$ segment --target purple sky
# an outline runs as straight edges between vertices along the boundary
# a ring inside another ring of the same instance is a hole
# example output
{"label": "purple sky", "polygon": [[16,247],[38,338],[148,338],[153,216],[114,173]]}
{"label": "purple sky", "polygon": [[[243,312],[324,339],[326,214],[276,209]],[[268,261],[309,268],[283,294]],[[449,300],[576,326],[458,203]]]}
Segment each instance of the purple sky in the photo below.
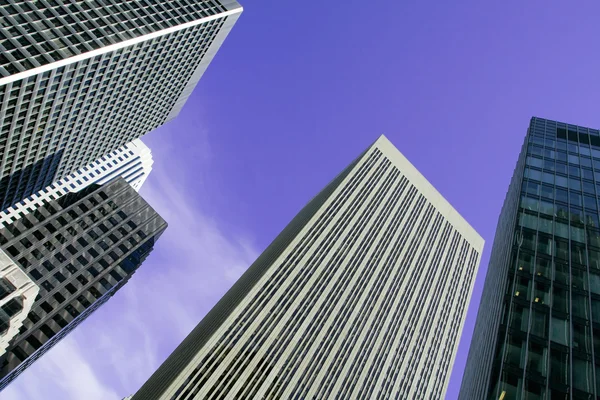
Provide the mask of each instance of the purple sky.
{"label": "purple sky", "polygon": [[600,129],[600,49],[598,21],[600,2],[582,1],[571,7],[541,0],[493,2],[365,1],[325,2],[250,0],[243,2],[246,9],[177,120],[146,136],[144,141],[152,148],[156,165],[141,194],[171,223],[154,252],[123,290],[2,393],[1,399],[113,400],[135,392],[257,256],[312,196],[383,132],[487,241],[447,396],[451,400],[457,397],[498,215],[530,117],[534,115]]}

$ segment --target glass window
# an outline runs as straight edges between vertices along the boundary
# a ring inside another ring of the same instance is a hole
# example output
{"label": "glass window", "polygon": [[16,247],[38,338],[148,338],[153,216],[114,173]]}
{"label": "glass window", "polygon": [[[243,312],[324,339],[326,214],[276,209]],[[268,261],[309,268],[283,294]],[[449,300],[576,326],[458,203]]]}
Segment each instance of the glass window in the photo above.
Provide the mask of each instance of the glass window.
{"label": "glass window", "polygon": [[568,260],[569,258],[569,249],[568,242],[557,238],[555,241],[556,257],[564,260]]}
{"label": "glass window", "polygon": [[537,222],[538,218],[534,215],[526,214],[522,212],[519,216],[519,224],[524,227],[527,228],[533,229],[537,229]]}
{"label": "glass window", "polygon": [[519,330],[523,332],[528,332],[529,316],[529,307],[523,307],[518,304],[514,304],[511,311],[510,322],[510,327],[516,330]]}
{"label": "glass window", "polygon": [[579,156],[570,154],[568,156],[568,162],[570,163],[579,165],[580,161],[580,160]]}
{"label": "glass window", "polygon": [[535,284],[534,298],[534,302],[539,304],[548,305],[550,304],[550,285],[544,282],[536,281]]}
{"label": "glass window", "polygon": [[585,250],[585,245],[571,241],[571,261],[575,263],[584,264],[586,263]]}
{"label": "glass window", "polygon": [[566,385],[569,384],[569,360],[568,353],[555,349],[551,349],[550,376],[551,380],[557,383]]}
{"label": "glass window", "polygon": [[595,186],[593,183],[584,181],[582,183],[582,188],[584,193],[588,194],[595,195]]}
{"label": "glass window", "polygon": [[554,160],[544,159],[543,162],[543,169],[549,172],[554,172],[555,168],[555,165]]}
{"label": "glass window", "polygon": [[[598,270],[590,269],[589,274],[590,286],[589,290],[593,293],[598,294],[600,295],[600,273]],[[600,318],[595,320],[599,322],[600,322]]]}
{"label": "glass window", "polygon": [[561,238],[568,239],[569,239],[569,226],[566,224],[558,222],[556,222],[555,225],[555,235]]}
{"label": "glass window", "polygon": [[568,178],[557,175],[555,178],[556,178],[555,185],[561,187],[566,188],[569,186],[568,183]]}
{"label": "glass window", "polygon": [[543,165],[542,159],[541,159],[534,157],[528,156],[526,161],[527,165],[539,168],[542,168],[542,163]]}
{"label": "glass window", "polygon": [[545,184],[553,185],[554,183],[555,174],[544,172],[542,174],[542,179],[541,177],[542,182],[547,183]]}
{"label": "glass window", "polygon": [[569,346],[569,325],[568,320],[564,319],[558,317],[553,315],[551,322],[551,340],[562,345]]}
{"label": "glass window", "polygon": [[524,176],[527,178],[537,181],[541,181],[542,173],[543,172],[533,169],[527,168],[526,167]]}
{"label": "glass window", "polygon": [[596,270],[600,270],[600,252],[596,250],[588,248],[588,259],[590,267],[596,269]]}
{"label": "glass window", "polygon": [[568,193],[567,191],[562,189],[556,188],[555,193],[555,200],[560,202],[567,203],[568,203]]}
{"label": "glass window", "polygon": [[550,259],[543,258],[538,256],[536,262],[536,275],[544,277],[550,279],[552,278],[552,263]]}
{"label": "glass window", "polygon": [[573,348],[582,352],[591,354],[591,336],[590,327],[582,324],[573,323]]}
{"label": "glass window", "polygon": [[579,179],[575,178],[571,178],[570,180],[569,178],[569,188],[574,190],[581,191],[581,183]]}
{"label": "glass window", "polygon": [[527,356],[527,372],[531,373],[545,377],[547,373],[546,368],[546,363],[548,350],[547,347],[538,344],[531,341],[529,345],[529,350]]}
{"label": "glass window", "polygon": [[580,165],[584,167],[587,167],[591,168],[592,166],[592,162],[590,158],[582,157],[580,157]]}
{"label": "glass window", "polygon": [[538,242],[537,249],[538,253],[545,255],[552,255],[552,236],[547,235],[540,233],[538,237]]}
{"label": "glass window", "polygon": [[554,204],[550,202],[544,201],[543,200],[539,202],[539,210],[540,212],[549,216],[555,216],[555,211]]}
{"label": "glass window", "polygon": [[572,282],[572,287],[573,287],[580,290],[587,290],[588,288],[587,272],[588,271],[577,268],[576,269],[574,265],[571,270]]}
{"label": "glass window", "polygon": [[584,391],[584,392],[593,393],[595,384],[593,377],[592,366],[591,362],[577,357],[573,357],[573,386],[577,389]]}
{"label": "glass window", "polygon": [[559,162],[556,162],[556,164],[555,168],[557,173],[561,173],[566,175],[567,173],[567,165]]}
{"label": "glass window", "polygon": [[521,251],[518,258],[517,263],[517,269],[520,271],[531,273],[533,268],[532,269],[533,263],[533,256],[530,254],[526,252]]}
{"label": "glass window", "polygon": [[[574,241],[581,243],[585,243],[585,236],[584,229],[573,226],[570,227],[571,233],[571,240]],[[585,257],[585,250],[584,252],[582,257]]]}
{"label": "glass window", "polygon": [[585,207],[590,209],[593,210],[597,210],[596,199],[595,197],[587,196],[588,195],[584,196],[584,203]]}
{"label": "glass window", "polygon": [[571,222],[577,224],[583,225],[584,218],[582,210],[574,207],[575,206],[571,206],[569,210],[570,210]]}
{"label": "glass window", "polygon": [[572,292],[572,300],[573,304],[572,307],[573,311],[573,315],[582,319],[589,320],[590,313],[589,308],[588,297],[584,295]]}
{"label": "glass window", "polygon": [[526,196],[522,196],[521,199],[521,207],[522,207],[527,210],[534,211],[538,211],[539,203],[539,201],[535,199]]}
{"label": "glass window", "polygon": [[564,313],[569,313],[569,295],[568,291],[559,287],[555,286],[553,289],[553,301],[552,306],[553,310]]}
{"label": "glass window", "polygon": [[577,166],[570,165],[568,168],[570,177],[580,177],[580,168]]}
{"label": "glass window", "polygon": [[0,300],[6,298],[9,294],[13,293],[16,289],[14,285],[4,277],[3,277],[1,278],[0,279]]}
{"label": "glass window", "polygon": [[594,173],[590,170],[584,168],[583,167],[581,176],[585,179],[592,180],[594,179]]}
{"label": "glass window", "polygon": [[11,318],[20,313],[23,309],[23,301],[21,297],[20,296],[11,299],[1,307],[4,312]]}
{"label": "glass window", "polygon": [[513,335],[509,335],[506,344],[505,349],[505,363],[518,367],[523,368],[525,364],[525,351],[526,341],[520,338]]}
{"label": "glass window", "polygon": [[[541,196],[550,199],[554,199],[554,187],[552,186],[545,185],[543,184],[541,188]],[[553,183],[553,181],[549,183]]]}
{"label": "glass window", "polygon": [[539,336],[541,338],[548,338],[548,314],[540,310],[534,309],[533,312],[531,322],[531,334]]}

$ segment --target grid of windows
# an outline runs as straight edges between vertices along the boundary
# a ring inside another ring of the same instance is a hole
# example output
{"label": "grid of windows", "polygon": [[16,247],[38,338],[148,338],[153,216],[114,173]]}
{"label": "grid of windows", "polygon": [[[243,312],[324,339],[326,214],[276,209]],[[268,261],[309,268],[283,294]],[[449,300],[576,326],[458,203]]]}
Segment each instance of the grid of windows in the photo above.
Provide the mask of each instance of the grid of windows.
{"label": "grid of windows", "polygon": [[166,228],[166,223],[123,179],[119,179],[103,186],[93,185],[80,192],[68,194],[55,201],[48,202],[35,211],[0,230],[0,244],[6,252],[40,287],[39,293],[17,336],[11,343],[5,354],[0,357],[0,389],[4,387],[23,370],[20,365],[36,353],[37,357],[50,348],[48,341],[65,329],[72,330],[71,323],[109,291],[124,284],[152,249],[154,242]]}
{"label": "grid of windows", "polygon": [[179,400],[206,399],[349,398],[372,399],[405,398],[443,399],[478,264],[483,241],[473,230],[383,136],[306,206],[132,399],[161,399]]}
{"label": "grid of windows", "polygon": [[121,176],[138,192],[150,172],[153,162],[150,149],[138,138],[132,142],[102,157],[63,179],[57,181],[38,192],[0,212],[0,226],[6,223],[11,223],[29,213],[49,200],[54,200],[70,192],[76,192],[93,183],[104,184]]}
{"label": "grid of windows", "polygon": [[[140,36],[141,32],[153,32],[160,27],[172,28],[223,11],[226,7],[215,1],[190,2],[167,0],[155,2],[138,1],[82,2],[50,2],[42,0],[34,2],[12,2],[0,6],[0,57],[12,59],[0,69],[0,76],[12,68],[11,75],[58,59],[63,60],[77,53],[90,56],[53,68],[51,63],[45,71],[13,81],[0,82],[0,209],[4,209],[74,171],[150,131],[174,117],[199,78],[198,71],[202,72],[239,14],[210,18],[203,22],[99,54],[89,52],[113,42]],[[109,19],[115,21],[102,29],[89,27]],[[56,28],[42,30],[43,24],[61,24]],[[47,14],[52,16],[36,22],[31,18]],[[238,3],[227,1],[227,9],[231,10]],[[89,26],[86,32],[72,33],[83,26]],[[23,8],[39,8],[19,15]],[[42,49],[43,45],[57,47],[53,51]],[[33,52],[33,48],[39,48],[40,54]]]}
{"label": "grid of windows", "polygon": [[[492,315],[493,323],[484,336],[478,320],[460,398],[489,398],[566,399],[593,399],[600,394],[600,368],[600,246],[600,223],[598,211],[598,201],[600,178],[600,136],[599,131],[533,117],[520,159],[524,161],[516,174],[520,175],[517,195],[507,198],[518,210],[510,214],[502,213],[500,220],[507,225],[511,240],[499,242],[489,265],[503,272],[493,277],[501,291],[485,287],[483,297],[488,299],[486,306],[482,300],[479,319],[485,314]],[[491,314],[488,306],[493,301],[499,306]],[[483,346],[496,351],[483,356]]]}
{"label": "grid of windows", "polygon": [[24,2],[9,0],[0,5],[0,76],[6,76],[61,60],[103,47],[220,13],[228,10],[217,0],[207,0],[198,2],[178,1],[154,1],[88,0],[84,2],[54,1],[41,0]]}

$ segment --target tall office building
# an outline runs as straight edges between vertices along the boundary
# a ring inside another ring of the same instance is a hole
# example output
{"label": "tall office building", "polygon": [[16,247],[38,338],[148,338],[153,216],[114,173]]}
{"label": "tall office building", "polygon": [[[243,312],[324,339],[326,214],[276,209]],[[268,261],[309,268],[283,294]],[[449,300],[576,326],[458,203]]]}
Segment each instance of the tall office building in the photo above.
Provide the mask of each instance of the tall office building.
{"label": "tall office building", "polygon": [[324,399],[328,398],[383,399],[441,399],[444,395],[480,258],[483,240],[453,208],[383,135],[314,198],[310,201],[134,396],[132,400],[247,399]]}
{"label": "tall office building", "polygon": [[0,227],[7,223],[11,223],[36,209],[48,201],[55,200],[69,192],[75,193],[93,184],[102,185],[118,178],[122,177],[138,192],[151,171],[153,162],[151,151],[141,140],[137,139],[132,142],[102,157],[64,178],[57,181],[45,188],[0,212]]}
{"label": "tall office building", "polygon": [[[0,327],[8,324],[8,333],[12,332],[6,352],[0,355],[0,391],[24,370],[73,329],[124,285],[150,252],[155,242],[166,228],[166,223],[122,177],[103,185],[94,184],[76,193],[69,193],[38,207],[35,211],[0,229],[0,247],[5,254],[0,254],[0,273],[4,273],[4,265],[20,269],[22,284],[8,276],[0,282],[0,299],[4,293],[12,298],[0,301]],[[37,293],[22,293],[30,281],[35,283]],[[0,345],[3,336],[0,330]]]}
{"label": "tall office building", "polygon": [[598,199],[600,192],[600,131],[538,118],[532,118],[500,216],[459,399],[469,400],[486,399],[596,399],[600,394],[600,226],[598,215]]}
{"label": "tall office building", "polygon": [[235,0],[145,0],[27,1],[7,0],[0,3],[0,211],[163,124],[176,116],[242,11]]}

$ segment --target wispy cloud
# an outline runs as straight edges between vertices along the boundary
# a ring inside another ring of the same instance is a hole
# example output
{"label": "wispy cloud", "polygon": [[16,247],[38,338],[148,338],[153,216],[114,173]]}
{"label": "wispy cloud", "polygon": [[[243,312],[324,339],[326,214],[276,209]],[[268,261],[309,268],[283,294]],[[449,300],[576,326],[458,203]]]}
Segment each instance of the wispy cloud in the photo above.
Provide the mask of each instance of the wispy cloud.
{"label": "wispy cloud", "polygon": [[169,222],[169,227],[160,239],[153,253],[125,287],[67,338],[30,368],[1,395],[2,399],[14,400],[29,399],[104,400],[119,399],[136,391],[139,387],[200,320],[258,255],[246,237],[229,238],[222,232],[217,221],[203,211],[202,199],[210,195],[204,192],[197,176],[190,175],[194,170],[203,168],[210,160],[208,143],[199,143],[204,152],[192,161],[180,159],[168,140],[169,135],[165,135],[164,143],[157,147],[154,139],[151,144],[155,157],[154,169],[142,190],[143,197]]}

